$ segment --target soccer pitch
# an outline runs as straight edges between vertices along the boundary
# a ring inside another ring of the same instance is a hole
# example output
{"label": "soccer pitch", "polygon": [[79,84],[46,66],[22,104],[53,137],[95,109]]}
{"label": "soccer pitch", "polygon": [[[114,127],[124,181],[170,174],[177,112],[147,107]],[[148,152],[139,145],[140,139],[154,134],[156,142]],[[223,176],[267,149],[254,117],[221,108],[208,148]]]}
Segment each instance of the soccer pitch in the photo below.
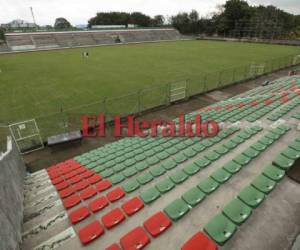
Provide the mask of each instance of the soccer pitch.
{"label": "soccer pitch", "polygon": [[[177,41],[173,42],[149,43],[114,46],[108,46],[37,52],[14,54],[0,55],[0,83],[1,87],[0,96],[0,123],[8,123],[42,116],[78,106],[99,101],[105,97],[115,97],[131,93],[150,87],[186,79],[190,79],[193,89],[200,89],[204,75],[240,66],[244,66],[254,63],[258,64],[270,60],[281,57],[300,54],[300,50],[298,47],[249,43],[202,41]],[[89,52],[89,58],[84,60],[80,54],[84,51]],[[122,102],[122,110],[126,110],[126,103]],[[214,84],[215,78],[208,84]],[[81,108],[80,113],[85,112]],[[87,107],[86,113],[90,112]]]}

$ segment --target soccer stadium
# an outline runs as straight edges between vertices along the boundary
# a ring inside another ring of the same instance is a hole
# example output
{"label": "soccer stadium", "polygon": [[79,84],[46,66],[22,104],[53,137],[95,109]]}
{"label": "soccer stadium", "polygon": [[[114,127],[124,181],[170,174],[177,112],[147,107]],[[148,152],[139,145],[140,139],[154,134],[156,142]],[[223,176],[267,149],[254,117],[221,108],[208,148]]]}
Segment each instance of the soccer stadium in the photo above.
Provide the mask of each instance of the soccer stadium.
{"label": "soccer stadium", "polygon": [[[118,0],[102,5],[92,0],[89,7],[66,0],[66,9],[55,0],[51,3],[20,2],[15,0],[4,0],[3,5],[7,10],[0,19],[0,250],[91,250],[95,249],[108,250],[300,250],[300,7],[291,0],[276,1],[267,6],[261,1],[228,0],[199,3],[187,0],[184,7],[178,3],[162,0],[161,8],[151,7],[144,0],[124,6]],[[97,13],[89,8],[106,10]],[[53,23],[52,18],[64,14]],[[146,14],[135,10],[143,9]]]}

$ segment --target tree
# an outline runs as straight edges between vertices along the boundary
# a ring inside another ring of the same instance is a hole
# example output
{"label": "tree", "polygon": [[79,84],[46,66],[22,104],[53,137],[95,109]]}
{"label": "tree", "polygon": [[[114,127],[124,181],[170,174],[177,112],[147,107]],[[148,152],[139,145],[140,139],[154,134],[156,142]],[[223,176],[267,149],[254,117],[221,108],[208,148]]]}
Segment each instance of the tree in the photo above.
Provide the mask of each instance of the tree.
{"label": "tree", "polygon": [[130,18],[130,22],[133,24],[135,24],[142,27],[146,27],[150,26],[151,22],[151,18],[148,16],[140,12],[133,12],[132,14],[131,12]]}
{"label": "tree", "polygon": [[55,21],[54,28],[58,30],[67,29],[71,28],[72,27],[70,23],[67,21],[68,20],[62,17],[59,18],[58,17]]}
{"label": "tree", "polygon": [[152,20],[152,26],[154,26],[159,27],[164,25],[165,19],[163,15],[156,15]]}
{"label": "tree", "polygon": [[2,39],[3,42],[4,40],[5,42],[5,29],[0,27],[0,44]]}

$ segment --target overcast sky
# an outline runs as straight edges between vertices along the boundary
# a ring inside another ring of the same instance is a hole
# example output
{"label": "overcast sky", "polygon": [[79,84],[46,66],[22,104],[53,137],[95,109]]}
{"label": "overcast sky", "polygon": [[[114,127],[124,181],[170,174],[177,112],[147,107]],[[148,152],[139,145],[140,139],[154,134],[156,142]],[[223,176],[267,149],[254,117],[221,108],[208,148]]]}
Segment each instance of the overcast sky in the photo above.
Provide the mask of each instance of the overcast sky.
{"label": "overcast sky", "polygon": [[[29,7],[32,6],[36,17],[37,23],[41,25],[49,24],[53,25],[55,18],[60,17],[66,17],[73,25],[82,24],[86,24],[89,18],[93,16],[98,12],[103,11],[126,11],[128,12],[139,11],[147,14],[153,16],[157,14],[162,14],[166,16],[175,14],[181,11],[190,11],[191,9],[195,9],[199,12],[201,16],[205,16],[215,10],[216,5],[222,4],[227,0],[84,0],[86,1],[78,0],[0,0],[0,23],[7,23],[14,19],[22,19],[32,21]],[[300,14],[300,0],[248,0],[249,3],[257,5],[261,4],[265,5],[272,4],[291,13]]]}

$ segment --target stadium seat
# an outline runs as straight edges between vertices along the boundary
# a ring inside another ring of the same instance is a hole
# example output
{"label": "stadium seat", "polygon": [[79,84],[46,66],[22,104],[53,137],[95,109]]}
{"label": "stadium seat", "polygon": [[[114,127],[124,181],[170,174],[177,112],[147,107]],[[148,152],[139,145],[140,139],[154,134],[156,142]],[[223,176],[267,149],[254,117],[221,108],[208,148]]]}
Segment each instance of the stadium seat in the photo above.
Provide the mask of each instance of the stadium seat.
{"label": "stadium seat", "polygon": [[281,154],[279,154],[273,161],[273,165],[274,165],[284,170],[288,170],[294,163],[294,160],[292,160],[288,158]]}
{"label": "stadium seat", "polygon": [[69,182],[63,180],[63,181],[55,185],[55,186],[57,190],[57,191],[61,191],[61,190],[65,189],[70,186]]}
{"label": "stadium seat", "polygon": [[76,191],[80,191],[86,188],[90,185],[88,181],[87,180],[83,180],[79,182],[74,185],[73,184],[73,189],[74,187]]}
{"label": "stadium seat", "polygon": [[292,148],[289,147],[287,148],[283,151],[280,153],[284,156],[292,160],[295,160],[299,158],[300,156],[300,151],[298,151]]}
{"label": "stadium seat", "polygon": [[113,244],[111,245],[104,250],[121,250],[121,249],[117,244]]}
{"label": "stadium seat", "polygon": [[300,142],[296,141],[295,141],[289,144],[290,149],[291,148],[295,150],[300,151]]}
{"label": "stadium seat", "polygon": [[223,145],[230,150],[235,148],[239,145],[238,144],[232,141],[227,141],[229,142],[225,142]]}
{"label": "stadium seat", "polygon": [[142,199],[144,203],[149,204],[151,203],[160,197],[160,192],[155,188],[150,188],[144,191],[140,194],[140,198]]}
{"label": "stadium seat", "polygon": [[107,206],[108,206],[109,203],[107,199],[105,199],[107,198],[103,196],[98,198],[97,197],[94,201],[93,199],[89,204],[89,207],[92,212],[95,213],[101,210]]}
{"label": "stadium seat", "polygon": [[150,233],[152,237],[156,237],[158,236],[167,230],[172,225],[172,221],[162,212],[158,212],[146,220],[143,225],[144,225],[145,229]]}
{"label": "stadium seat", "polygon": [[88,187],[82,191],[81,191],[80,195],[81,199],[86,200],[96,195],[97,194],[97,190],[93,187],[91,186],[89,187]]}
{"label": "stadium seat", "polygon": [[221,184],[224,183],[231,178],[231,174],[223,169],[221,168],[219,169],[218,169],[212,173],[211,178],[212,178],[216,181]]}
{"label": "stadium seat", "polygon": [[213,179],[210,177],[209,177],[204,180],[203,180],[198,184],[198,188],[204,192],[204,193],[209,194],[216,190],[219,186],[218,182],[217,182]]}
{"label": "stadium seat", "polygon": [[103,225],[108,229],[110,229],[121,223],[121,222],[125,220],[125,217],[120,208],[115,208],[103,216],[102,219]]}
{"label": "stadium seat", "polygon": [[175,185],[168,176],[167,178],[157,183],[155,186],[159,192],[163,194],[164,193],[168,192],[169,191],[175,187]]}
{"label": "stadium seat", "polygon": [[172,169],[176,167],[177,165],[177,163],[172,159],[170,159],[162,163],[162,167],[166,169],[167,171]]}
{"label": "stadium seat", "polygon": [[260,191],[266,194],[270,193],[274,188],[276,184],[276,182],[263,175],[258,175],[251,183],[251,185]]}
{"label": "stadium seat", "polygon": [[226,147],[222,145],[218,146],[215,150],[218,154],[223,155],[224,155],[229,152],[229,149]]}
{"label": "stadium seat", "polygon": [[101,192],[108,189],[112,186],[112,184],[110,180],[106,179],[107,180],[103,180],[99,182],[96,186],[97,191],[100,192]]}
{"label": "stadium seat", "polygon": [[123,250],[137,250],[142,249],[147,245],[150,243],[150,239],[143,228],[141,227],[137,227],[122,237],[121,237],[120,241],[121,247],[122,245]]}
{"label": "stadium seat", "polygon": [[233,235],[236,231],[237,229],[236,225],[223,215],[219,214],[213,218],[205,225],[204,230],[214,241],[220,245],[224,245],[226,241],[228,241]]}
{"label": "stadium seat", "polygon": [[137,181],[142,185],[144,185],[153,180],[153,176],[149,173],[145,173],[137,177]]}
{"label": "stadium seat", "polygon": [[165,208],[164,211],[168,216],[170,218],[174,221],[176,221],[178,220],[188,213],[190,209],[188,205],[181,199],[178,199],[174,201]]}
{"label": "stadium seat", "polygon": [[130,193],[134,191],[140,187],[139,183],[134,179],[132,180],[130,180],[127,182],[122,186],[124,190],[126,193]]}
{"label": "stadium seat", "polygon": [[195,187],[193,188],[192,188],[187,191],[182,195],[182,199],[189,205],[193,207],[197,205],[206,197],[205,193],[202,192],[199,188]]}
{"label": "stadium seat", "polygon": [[261,152],[259,151],[258,151],[250,147],[249,148],[245,150],[242,154],[243,154],[248,157],[252,159],[256,158],[259,154]]}
{"label": "stadium seat", "polygon": [[124,191],[121,187],[118,187],[113,190],[107,193],[107,195],[106,195],[108,200],[111,202],[115,202],[120,199],[124,197],[125,196],[125,192]]}
{"label": "stadium seat", "polygon": [[155,166],[157,167],[153,167],[150,171],[151,174],[154,178],[162,175],[167,171],[162,167],[160,166]]}
{"label": "stadium seat", "polygon": [[80,240],[83,245],[86,245],[90,243],[94,240],[98,238],[102,235],[104,234],[104,230],[101,225],[99,221],[95,221],[87,225],[82,228],[80,228],[78,233],[79,237]]}
{"label": "stadium seat", "polygon": [[200,169],[195,163],[191,163],[193,164],[190,164],[183,169],[184,172],[190,176],[194,175],[195,174],[200,171]]}
{"label": "stadium seat", "polygon": [[223,169],[224,169],[230,173],[233,174],[237,173],[242,167],[241,165],[233,161],[230,161],[226,163],[223,167]]}
{"label": "stadium seat", "polygon": [[240,154],[234,158],[233,161],[242,166],[244,166],[248,164],[251,160],[251,158],[243,154]]}
{"label": "stadium seat", "polygon": [[266,145],[259,142],[257,142],[253,144],[252,143],[251,148],[252,148],[260,152],[262,152],[268,147]]}
{"label": "stadium seat", "polygon": [[238,199],[234,199],[228,204],[227,204],[223,210],[223,214],[227,217],[233,222],[237,225],[240,225],[246,221],[251,214],[252,213],[252,209],[240,200]]}
{"label": "stadium seat", "polygon": [[81,177],[86,179],[93,176],[95,174],[94,171],[89,170],[85,172],[81,175]]}
{"label": "stadium seat", "polygon": [[69,218],[72,224],[76,224],[81,221],[88,217],[90,214],[88,207],[84,206],[81,207],[73,211],[69,214]]}
{"label": "stadium seat", "polygon": [[181,250],[217,250],[218,248],[216,244],[207,236],[203,233],[201,232],[194,234],[189,240],[184,243],[184,244],[181,248]]}
{"label": "stadium seat", "polygon": [[144,204],[139,197],[133,197],[122,205],[122,208],[125,213],[129,216],[130,216],[136,213],[142,209],[144,208]]}
{"label": "stadium seat", "polygon": [[212,151],[205,155],[205,157],[210,161],[215,161],[220,158],[221,155],[214,151]]}
{"label": "stadium seat", "polygon": [[75,194],[72,195],[64,199],[63,200],[63,204],[66,209],[67,209],[71,208],[75,206],[81,202],[81,199],[79,195]]}
{"label": "stadium seat", "polygon": [[281,180],[285,175],[285,171],[278,168],[272,165],[267,166],[263,171],[263,174],[272,180],[277,182]]}
{"label": "stadium seat", "polygon": [[115,185],[121,182],[125,179],[124,175],[120,173],[119,173],[117,174],[116,174],[110,177],[110,182],[111,180],[112,185]]}
{"label": "stadium seat", "polygon": [[251,186],[248,186],[245,188],[239,193],[238,198],[246,204],[251,207],[254,208],[258,207],[263,201],[265,197],[264,193],[263,193],[259,191],[255,188]]}
{"label": "stadium seat", "polygon": [[176,184],[179,184],[185,181],[188,177],[188,176],[183,170],[179,170],[174,173],[170,175],[170,179]]}
{"label": "stadium seat", "polygon": [[208,166],[211,162],[210,160],[204,157],[200,159],[195,161],[194,163],[201,168],[204,168]]}
{"label": "stadium seat", "polygon": [[59,194],[62,199],[63,199],[75,193],[76,191],[73,187],[69,187],[67,188],[66,188],[60,191]]}
{"label": "stadium seat", "polygon": [[179,164],[187,160],[187,158],[184,154],[180,153],[178,155],[177,153],[175,157],[174,155],[174,160],[177,161],[175,162]]}

